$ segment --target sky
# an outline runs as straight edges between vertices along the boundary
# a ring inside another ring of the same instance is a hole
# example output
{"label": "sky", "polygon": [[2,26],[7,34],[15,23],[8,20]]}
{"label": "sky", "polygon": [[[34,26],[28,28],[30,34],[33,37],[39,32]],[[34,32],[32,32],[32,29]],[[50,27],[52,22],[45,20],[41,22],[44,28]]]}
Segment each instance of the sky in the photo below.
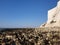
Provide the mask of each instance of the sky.
{"label": "sky", "polygon": [[56,6],[56,5],[58,1],[59,0],[0,0],[0,28],[18,28],[31,27],[39,27],[39,26],[47,21],[48,10],[49,10]]}

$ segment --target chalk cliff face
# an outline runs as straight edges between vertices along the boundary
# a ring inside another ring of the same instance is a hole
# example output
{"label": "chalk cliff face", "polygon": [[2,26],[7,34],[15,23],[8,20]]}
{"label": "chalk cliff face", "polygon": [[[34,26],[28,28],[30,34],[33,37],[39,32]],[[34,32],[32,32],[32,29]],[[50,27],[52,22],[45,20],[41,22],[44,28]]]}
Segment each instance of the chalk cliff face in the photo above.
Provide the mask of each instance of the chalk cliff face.
{"label": "chalk cliff face", "polygon": [[60,0],[57,4],[57,6],[52,9],[51,8],[48,12],[48,19],[46,23],[41,26],[42,27],[60,27]]}

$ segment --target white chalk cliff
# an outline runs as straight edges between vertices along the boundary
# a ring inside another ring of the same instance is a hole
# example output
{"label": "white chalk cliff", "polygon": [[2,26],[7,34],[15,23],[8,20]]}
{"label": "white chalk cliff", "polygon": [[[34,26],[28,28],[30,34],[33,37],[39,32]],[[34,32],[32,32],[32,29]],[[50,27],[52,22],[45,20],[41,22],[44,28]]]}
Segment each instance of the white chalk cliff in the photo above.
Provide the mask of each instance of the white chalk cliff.
{"label": "white chalk cliff", "polygon": [[60,27],[60,1],[58,1],[57,6],[52,9],[48,10],[48,19],[46,23],[41,26],[42,27]]}

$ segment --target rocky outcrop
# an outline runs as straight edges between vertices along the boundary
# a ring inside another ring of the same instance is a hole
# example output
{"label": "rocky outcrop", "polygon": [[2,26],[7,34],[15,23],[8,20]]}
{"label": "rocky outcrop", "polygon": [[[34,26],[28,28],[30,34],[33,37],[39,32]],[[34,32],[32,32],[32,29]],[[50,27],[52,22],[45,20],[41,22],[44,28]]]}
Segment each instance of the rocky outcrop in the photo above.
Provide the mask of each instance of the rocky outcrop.
{"label": "rocky outcrop", "polygon": [[46,23],[41,26],[42,27],[60,27],[60,1],[58,1],[57,6],[52,9],[48,10],[48,19]]}

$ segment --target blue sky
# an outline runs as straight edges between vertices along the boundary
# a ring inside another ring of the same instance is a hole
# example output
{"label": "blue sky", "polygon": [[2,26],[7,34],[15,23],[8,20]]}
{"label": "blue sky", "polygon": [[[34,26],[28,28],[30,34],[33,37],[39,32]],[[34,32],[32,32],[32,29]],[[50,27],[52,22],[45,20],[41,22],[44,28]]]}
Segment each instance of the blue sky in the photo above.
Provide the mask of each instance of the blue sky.
{"label": "blue sky", "polygon": [[0,28],[15,28],[13,27],[17,28],[18,26],[18,28],[25,27],[38,27],[42,24],[47,21],[47,11],[52,8],[55,7],[58,1],[59,0],[0,0]]}

